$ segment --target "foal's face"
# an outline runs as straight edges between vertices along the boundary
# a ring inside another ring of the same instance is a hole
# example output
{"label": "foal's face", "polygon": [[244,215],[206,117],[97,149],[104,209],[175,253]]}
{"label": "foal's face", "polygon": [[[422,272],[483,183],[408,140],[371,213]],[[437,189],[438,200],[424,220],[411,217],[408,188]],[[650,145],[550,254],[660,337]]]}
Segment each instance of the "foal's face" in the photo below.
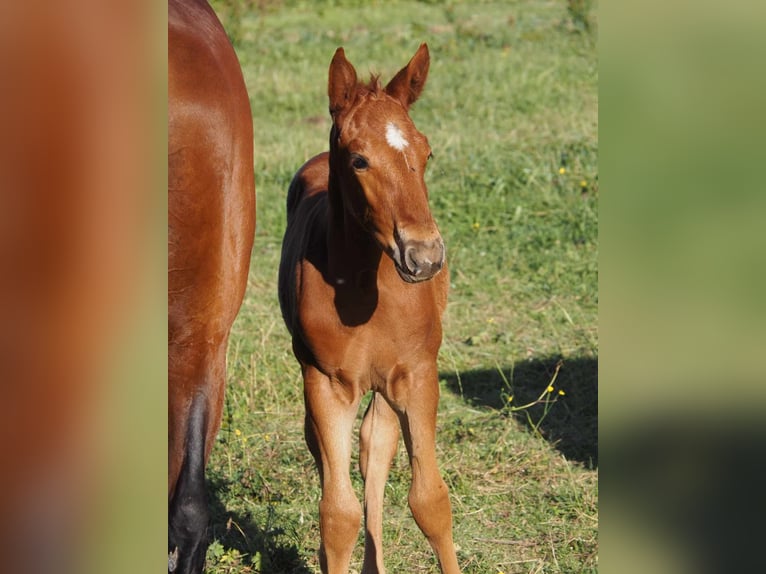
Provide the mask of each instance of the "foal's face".
{"label": "foal's face", "polygon": [[428,49],[423,45],[410,63],[383,89],[357,91],[356,74],[340,49],[330,69],[330,90],[331,110],[336,110],[335,118],[337,139],[333,144],[334,164],[339,173],[345,207],[361,225],[371,233],[384,252],[391,257],[401,278],[412,283],[429,279],[440,271],[444,263],[444,244],[430,211],[424,175],[431,151],[427,138],[417,130],[408,114],[408,109],[422,90],[428,68]]}
{"label": "foal's face", "polygon": [[341,128],[338,148],[345,166],[343,173],[346,206],[365,228],[369,230],[383,249],[394,261],[401,277],[406,281],[413,282],[429,279],[441,269],[444,259],[444,246],[438,230],[430,212],[424,174],[431,151],[427,138],[418,131],[402,106],[392,98],[384,95],[377,98],[368,96],[346,116]]}

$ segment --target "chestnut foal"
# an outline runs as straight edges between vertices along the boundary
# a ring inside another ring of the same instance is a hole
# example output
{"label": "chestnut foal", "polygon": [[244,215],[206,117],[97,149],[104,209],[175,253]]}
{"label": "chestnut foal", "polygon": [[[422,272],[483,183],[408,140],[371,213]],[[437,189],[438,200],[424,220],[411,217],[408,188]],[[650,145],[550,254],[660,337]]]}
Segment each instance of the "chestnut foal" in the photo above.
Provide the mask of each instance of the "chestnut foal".
{"label": "chestnut foal", "polygon": [[358,83],[355,69],[338,48],[329,69],[329,105],[333,123],[330,136],[330,151],[310,159],[294,177],[287,196],[287,223],[279,275],[279,294],[283,317],[292,336],[294,353],[302,368],[306,409],[305,438],[318,466],[322,491],[320,506],[320,564],[323,573],[347,573],[362,514],[349,477],[353,427],[362,395],[373,392],[360,432],[360,468],[365,482],[364,507],[366,536],[363,573],[384,572],[381,543],[384,488],[402,428],[412,472],[409,503],[413,516],[434,550],[443,573],[459,573],[452,535],[452,521],[448,490],[438,470],[435,452],[435,429],[439,390],[436,360],[442,337],[441,318],[447,299],[448,282],[443,241],[429,209],[424,173],[431,151],[427,138],[417,130],[407,112],[424,87],[431,59],[424,43],[411,60],[383,89],[375,77],[366,85]]}

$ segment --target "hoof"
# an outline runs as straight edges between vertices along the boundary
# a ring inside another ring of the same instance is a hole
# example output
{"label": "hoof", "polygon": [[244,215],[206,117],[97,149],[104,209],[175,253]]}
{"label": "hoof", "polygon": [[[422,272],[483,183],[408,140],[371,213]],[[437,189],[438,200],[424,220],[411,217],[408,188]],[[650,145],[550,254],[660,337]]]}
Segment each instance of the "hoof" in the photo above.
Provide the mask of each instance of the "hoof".
{"label": "hoof", "polygon": [[173,572],[176,570],[178,563],[178,546],[173,551],[168,554],[168,572]]}

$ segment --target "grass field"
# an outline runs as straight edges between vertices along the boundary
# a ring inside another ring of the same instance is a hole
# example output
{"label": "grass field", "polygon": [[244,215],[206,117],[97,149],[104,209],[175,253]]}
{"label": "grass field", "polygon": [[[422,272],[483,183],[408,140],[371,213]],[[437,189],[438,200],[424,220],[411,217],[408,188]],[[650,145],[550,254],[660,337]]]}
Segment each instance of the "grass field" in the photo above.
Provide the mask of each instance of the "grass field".
{"label": "grass field", "polygon": [[[222,1],[214,4],[235,42],[249,90],[254,118],[258,221],[248,292],[232,334],[229,357],[229,385],[221,432],[209,465],[209,486],[214,515],[208,573],[317,573],[319,481],[302,434],[303,408],[301,378],[277,304],[276,283],[287,187],[294,172],[307,158],[326,149],[330,123],[326,95],[327,71],[334,50],[341,44],[361,75],[378,71],[386,82],[414,53],[421,42],[428,42],[432,60],[426,91],[411,112],[416,124],[428,137],[435,153],[427,176],[432,208],[445,238],[452,277],[440,362],[442,394],[438,422],[438,457],[451,494],[459,562],[465,574],[596,572],[598,567],[597,392],[598,330],[597,221],[598,183],[596,14],[592,6],[587,29],[574,2],[535,0],[508,2],[253,2],[234,9]],[[439,572],[433,555],[406,507],[410,473],[401,445],[386,490],[384,549],[389,573]],[[361,569],[361,532],[351,571]],[[355,462],[351,472],[360,497],[362,488]],[[527,409],[514,409],[541,396],[545,401]]]}

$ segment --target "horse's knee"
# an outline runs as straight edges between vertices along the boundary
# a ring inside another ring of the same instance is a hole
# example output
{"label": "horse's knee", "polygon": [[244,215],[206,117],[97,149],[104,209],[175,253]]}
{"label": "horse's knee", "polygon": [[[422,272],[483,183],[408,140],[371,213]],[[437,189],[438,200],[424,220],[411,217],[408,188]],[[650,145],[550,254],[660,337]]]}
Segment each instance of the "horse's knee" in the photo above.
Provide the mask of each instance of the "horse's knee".
{"label": "horse's knee", "polygon": [[336,542],[341,545],[346,545],[356,540],[361,525],[362,511],[361,505],[352,492],[351,494],[341,497],[336,496],[324,497],[320,503],[320,522],[325,542]]}
{"label": "horse's knee", "polygon": [[209,519],[206,497],[198,494],[195,496],[181,496],[182,500],[179,501],[177,496],[171,506],[169,519],[171,531],[183,538],[197,537],[206,530]]}
{"label": "horse's knee", "polygon": [[417,486],[414,482],[409,494],[408,502],[415,521],[428,538],[439,534],[446,528],[451,528],[451,511],[448,487],[440,477],[433,485]]}

